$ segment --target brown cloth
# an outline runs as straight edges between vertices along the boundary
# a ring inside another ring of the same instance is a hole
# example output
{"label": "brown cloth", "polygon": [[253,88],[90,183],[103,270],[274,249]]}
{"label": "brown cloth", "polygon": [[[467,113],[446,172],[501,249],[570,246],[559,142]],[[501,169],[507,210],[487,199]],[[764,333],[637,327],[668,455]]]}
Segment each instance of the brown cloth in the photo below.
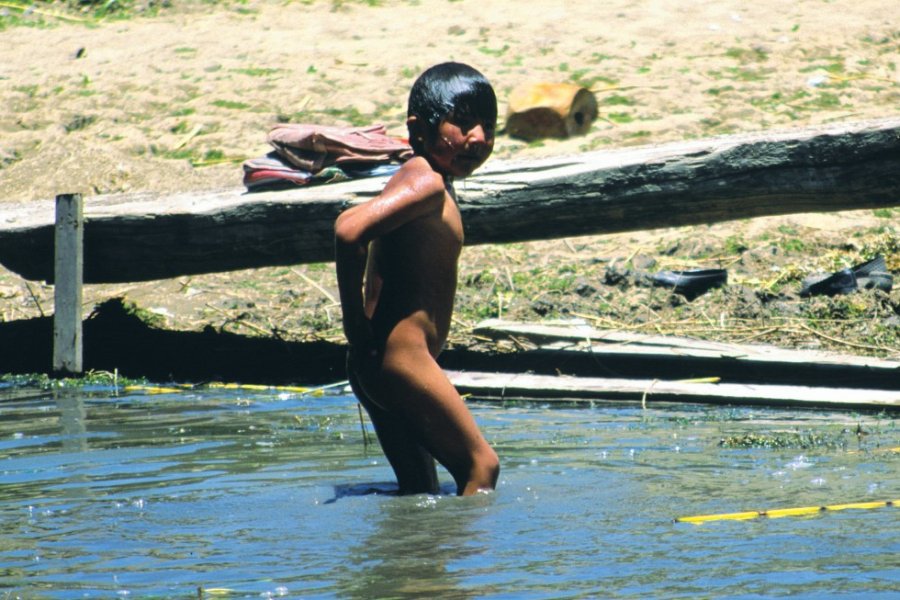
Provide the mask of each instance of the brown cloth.
{"label": "brown cloth", "polygon": [[268,133],[268,141],[285,160],[298,168],[314,173],[329,166],[342,163],[381,163],[394,161],[403,162],[413,156],[412,149],[406,140],[391,137],[387,135],[385,127],[379,124],[362,127],[348,127],[301,124],[278,124]]}

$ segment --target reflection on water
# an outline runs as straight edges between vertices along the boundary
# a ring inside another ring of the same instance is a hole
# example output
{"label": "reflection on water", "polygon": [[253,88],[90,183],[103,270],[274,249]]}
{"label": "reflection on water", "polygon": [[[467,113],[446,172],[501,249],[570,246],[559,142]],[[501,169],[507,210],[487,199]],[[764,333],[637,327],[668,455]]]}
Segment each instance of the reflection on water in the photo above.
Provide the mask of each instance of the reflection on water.
{"label": "reflection on water", "polygon": [[[389,467],[377,449],[366,448],[354,398],[341,395],[310,397],[295,393],[210,390],[158,395],[117,393],[107,389],[50,392],[0,389],[0,586],[5,598],[157,597],[198,598],[198,589],[229,592],[229,597],[379,598],[426,597],[767,597],[781,595],[891,598],[900,584],[898,508],[830,513],[813,517],[714,522],[698,526],[672,522],[676,516],[900,498],[900,434],[891,418],[840,414],[673,406],[643,411],[633,405],[472,405],[477,419],[501,456],[503,470],[497,493],[468,498],[395,495]],[[751,434],[760,437],[810,431],[829,444],[780,448],[719,446],[720,439]]]}

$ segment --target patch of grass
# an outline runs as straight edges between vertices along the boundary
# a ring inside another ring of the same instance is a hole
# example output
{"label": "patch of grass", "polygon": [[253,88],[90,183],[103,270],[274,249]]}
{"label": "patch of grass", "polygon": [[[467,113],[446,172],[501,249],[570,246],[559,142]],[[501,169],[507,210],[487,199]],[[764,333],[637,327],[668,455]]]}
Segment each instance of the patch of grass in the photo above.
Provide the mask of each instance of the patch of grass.
{"label": "patch of grass", "polygon": [[614,56],[603,53],[595,52],[593,52],[588,62],[597,63],[601,62],[615,58]]}
{"label": "patch of grass", "polygon": [[316,111],[335,119],[345,121],[354,126],[364,126],[370,124],[371,116],[362,114],[357,108],[352,107],[334,108],[330,108],[320,111]]}
{"label": "patch of grass", "polygon": [[795,252],[799,253],[805,251],[807,247],[806,243],[800,239],[794,238],[790,238],[782,241],[780,245],[786,252]]}
{"label": "patch of grass", "polygon": [[184,134],[190,131],[190,124],[186,121],[181,121],[174,126],[170,128],[170,132],[174,134]]}
{"label": "patch of grass", "polygon": [[839,57],[824,57],[824,63],[812,64],[806,67],[800,69],[800,73],[806,73],[820,71],[824,71],[830,74],[839,75],[846,73],[845,58],[837,56]]}
{"label": "patch of grass", "polygon": [[637,130],[639,131],[629,132],[625,134],[625,138],[631,140],[639,141],[643,140],[652,136],[652,132],[645,130]]}
{"label": "patch of grass", "polygon": [[35,84],[27,85],[14,86],[13,90],[21,93],[25,95],[30,98],[34,98],[37,94],[39,86]]}
{"label": "patch of grass", "polygon": [[82,377],[68,378],[55,378],[45,374],[0,374],[0,388],[37,388],[42,390],[65,389],[76,389],[89,386],[118,386],[145,385],[149,382],[145,379],[126,378],[116,373],[105,371],[88,371]]}
{"label": "patch of grass", "polygon": [[797,229],[791,225],[787,224],[780,224],[777,228],[777,232],[787,235],[796,236],[798,233]]}
{"label": "patch of grass", "polygon": [[609,113],[605,115],[605,118],[610,121],[617,124],[626,124],[635,121],[631,114],[622,112],[617,112],[615,113]]}
{"label": "patch of grass", "polygon": [[768,60],[769,56],[769,52],[763,48],[757,47],[747,49],[745,48],[732,47],[726,50],[725,55],[727,57],[737,60],[742,63],[761,62]]}
{"label": "patch of grass", "polygon": [[211,102],[212,105],[221,108],[231,109],[238,110],[244,110],[249,109],[250,105],[244,102],[228,100],[219,99]]}
{"label": "patch of grass", "polygon": [[22,156],[20,152],[14,149],[6,153],[0,153],[0,170],[22,160]]}
{"label": "patch of grass", "polygon": [[749,247],[746,241],[742,236],[737,235],[733,235],[725,238],[723,249],[726,254],[731,255],[740,255],[747,251]]}
{"label": "patch of grass", "polygon": [[848,442],[848,436],[846,432],[835,433],[819,433],[810,431],[804,432],[748,433],[722,438],[719,442],[719,447],[728,448],[747,449],[754,448],[777,449],[801,449],[806,450],[820,448],[836,449],[846,447]]}
{"label": "patch of grass", "polygon": [[705,74],[714,80],[731,80],[743,82],[761,82],[766,80],[773,70],[760,68],[756,69],[744,67],[728,67],[721,70],[710,70]]}
{"label": "patch of grass", "polygon": [[508,44],[504,44],[501,48],[490,48],[486,46],[481,46],[477,48],[479,52],[488,56],[499,57],[503,56],[510,48]]}
{"label": "patch of grass", "polygon": [[614,94],[603,98],[599,103],[604,106],[634,106],[638,103],[632,98],[618,94]]}
{"label": "patch of grass", "polygon": [[805,103],[805,106],[812,109],[834,109],[843,105],[839,97],[835,94],[823,91]]}
{"label": "patch of grass", "polygon": [[84,129],[96,121],[97,117],[93,115],[77,115],[63,126],[65,131],[68,133]]}
{"label": "patch of grass", "polygon": [[252,77],[269,77],[275,75],[286,73],[286,70],[278,68],[248,67],[246,68],[242,68],[232,69],[231,72],[242,74]]}

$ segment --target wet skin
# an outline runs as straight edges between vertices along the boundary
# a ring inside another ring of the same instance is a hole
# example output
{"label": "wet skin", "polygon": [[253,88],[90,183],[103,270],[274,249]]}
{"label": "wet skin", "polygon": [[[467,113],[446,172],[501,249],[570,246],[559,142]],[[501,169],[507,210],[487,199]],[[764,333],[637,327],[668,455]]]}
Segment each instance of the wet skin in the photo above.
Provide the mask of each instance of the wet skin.
{"label": "wet skin", "polygon": [[488,158],[493,146],[493,130],[479,122],[457,123],[447,119],[441,123],[433,140],[425,143],[425,153],[406,162],[375,199],[344,211],[335,223],[336,259],[345,331],[350,346],[348,370],[354,391],[369,413],[383,449],[396,474],[401,493],[439,492],[435,459],[451,472],[461,496],[495,488],[499,467],[497,456],[484,438],[460,396],[435,361],[449,334],[456,285],[457,263],[463,243],[463,226],[449,178],[469,175]]}

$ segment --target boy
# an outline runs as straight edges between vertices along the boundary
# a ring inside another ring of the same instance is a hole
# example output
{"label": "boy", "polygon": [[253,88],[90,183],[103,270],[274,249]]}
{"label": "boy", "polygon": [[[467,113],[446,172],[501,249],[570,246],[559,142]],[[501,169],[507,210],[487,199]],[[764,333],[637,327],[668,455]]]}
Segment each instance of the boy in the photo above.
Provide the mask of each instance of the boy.
{"label": "boy", "polygon": [[496,97],[490,83],[476,70],[460,63],[443,63],[426,70],[416,81],[410,93],[407,125],[414,157],[405,162],[376,198],[342,212],[335,224],[336,265],[345,334],[349,343],[348,375],[355,394],[369,413],[383,450],[395,472],[401,494],[439,493],[435,459],[453,475],[459,496],[494,489],[499,472],[499,459],[482,435],[461,397],[435,361],[449,334],[456,284],[458,258],[463,244],[463,227],[451,179],[468,176],[487,159],[493,148],[497,109]]}

